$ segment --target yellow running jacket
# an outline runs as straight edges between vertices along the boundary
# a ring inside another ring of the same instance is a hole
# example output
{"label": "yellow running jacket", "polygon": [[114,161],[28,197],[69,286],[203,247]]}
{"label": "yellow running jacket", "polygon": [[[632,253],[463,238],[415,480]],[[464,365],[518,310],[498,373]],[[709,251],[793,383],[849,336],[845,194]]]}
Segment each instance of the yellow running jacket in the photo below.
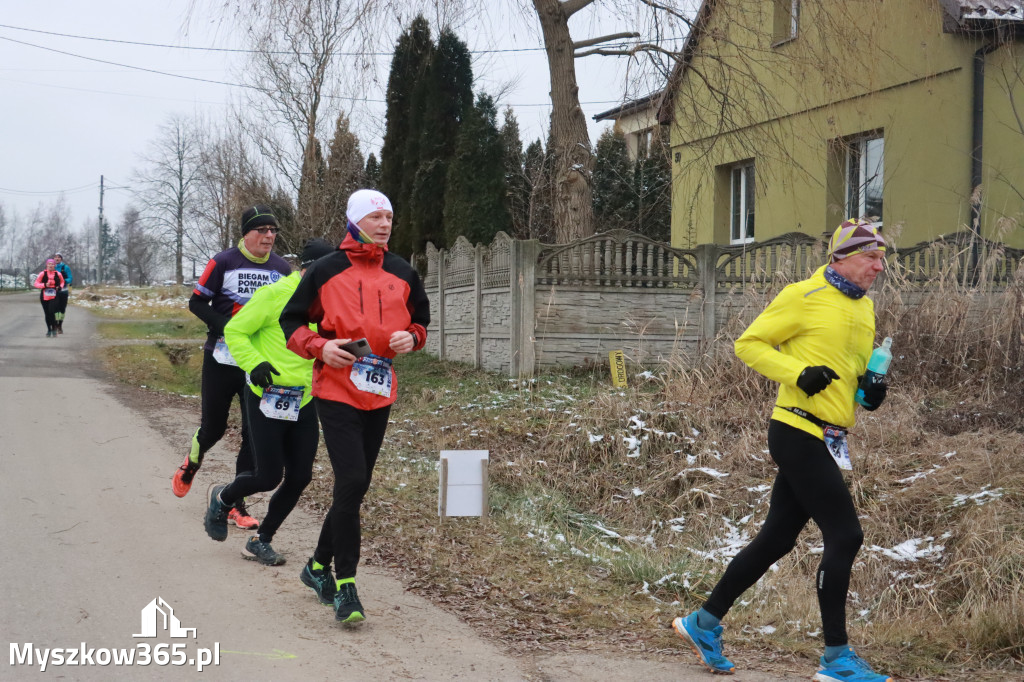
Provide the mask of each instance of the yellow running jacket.
{"label": "yellow running jacket", "polygon": [[[823,265],[810,278],[786,286],[735,342],[735,354],[746,364],[759,373],[780,384],[772,418],[823,439],[822,428],[782,407],[796,407],[809,412],[825,422],[849,429],[855,425],[855,395],[858,379],[865,371],[873,346],[875,331],[874,305],[870,298],[852,299],[825,281]],[[811,398],[795,383],[806,366],[827,365],[841,377]]]}

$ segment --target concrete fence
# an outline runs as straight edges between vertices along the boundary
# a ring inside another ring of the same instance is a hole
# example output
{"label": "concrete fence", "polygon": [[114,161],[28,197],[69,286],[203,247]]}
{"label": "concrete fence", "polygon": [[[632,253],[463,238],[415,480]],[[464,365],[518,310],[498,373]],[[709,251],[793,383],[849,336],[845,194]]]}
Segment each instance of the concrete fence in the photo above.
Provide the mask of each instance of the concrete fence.
{"label": "concrete fence", "polygon": [[[450,250],[438,250],[431,243],[417,263],[425,269],[424,284],[431,303],[431,322],[426,350],[436,356],[516,376],[531,375],[538,367],[606,362],[610,350],[623,350],[632,362],[662,364],[671,357],[700,351],[730,325],[744,325],[764,307],[766,295],[809,275],[824,262],[825,243],[803,233],[790,233],[767,241],[736,246],[702,245],[692,249],[678,249],[631,232],[611,231],[562,245],[546,245],[534,240],[515,240],[500,232],[489,246],[473,245],[461,236]],[[1023,251],[976,238],[970,233],[958,233],[894,252],[887,277],[911,294],[925,290],[937,277],[972,285],[991,294],[1013,283]]]}

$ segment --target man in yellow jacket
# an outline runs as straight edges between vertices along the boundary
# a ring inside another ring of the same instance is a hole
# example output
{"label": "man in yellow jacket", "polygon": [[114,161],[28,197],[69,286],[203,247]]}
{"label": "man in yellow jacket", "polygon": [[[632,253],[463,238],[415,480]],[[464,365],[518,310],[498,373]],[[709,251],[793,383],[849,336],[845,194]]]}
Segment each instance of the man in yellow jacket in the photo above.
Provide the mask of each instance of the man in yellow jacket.
{"label": "man in yellow jacket", "polygon": [[[851,468],[845,437],[855,422],[855,394],[871,354],[875,332],[874,304],[865,294],[884,267],[886,244],[874,223],[849,219],[836,230],[829,243],[829,261],[806,280],[786,286],[734,343],[737,356],[755,370],[780,385],[768,432],[769,451],[778,468],[765,521],[757,536],[730,563],[702,609],[672,622],[676,632],[692,646],[703,664],[714,672],[731,673],[735,666],[722,654],[720,622],[738,597],[793,548],[800,532],[812,518],[823,533],[824,550],[817,574],[816,585],[823,626],[825,650],[815,681],[888,682],[890,677],[877,673],[848,646],[845,611],[851,568],[864,538],[854,505],[840,469]],[[865,389],[866,409],[875,410],[885,398],[887,387],[882,381]]]}
{"label": "man in yellow jacket", "polygon": [[244,404],[255,463],[255,470],[242,472],[228,485],[211,485],[208,494],[208,509],[204,519],[205,532],[214,540],[223,541],[227,538],[227,513],[246,496],[278,488],[271,498],[266,516],[257,534],[248,537],[243,555],[266,565],[281,565],[286,559],[274,550],[270,543],[281,524],[294,507],[312,477],[312,468],[319,441],[319,429],[316,408],[311,401],[312,362],[288,351],[278,319],[283,308],[290,299],[307,267],[317,259],[334,251],[333,247],[321,238],[307,242],[301,256],[301,270],[255,291],[248,303],[233,316],[224,328],[225,341],[238,366],[247,373],[249,389],[244,392]]}

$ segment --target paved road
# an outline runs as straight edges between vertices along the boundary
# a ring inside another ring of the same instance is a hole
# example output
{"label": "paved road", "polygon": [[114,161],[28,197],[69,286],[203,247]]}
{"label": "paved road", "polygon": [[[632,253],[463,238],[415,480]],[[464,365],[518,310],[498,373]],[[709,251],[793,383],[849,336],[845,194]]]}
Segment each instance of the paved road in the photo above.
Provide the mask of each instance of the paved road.
{"label": "paved road", "polygon": [[[285,566],[269,568],[239,558],[244,536],[233,528],[227,543],[212,543],[202,531],[203,492],[214,476],[198,477],[195,491],[182,500],[171,495],[169,478],[189,437],[188,414],[173,442],[156,429],[147,414],[126,408],[117,398],[118,386],[105,382],[93,359],[94,322],[84,309],[70,308],[64,336],[47,338],[37,295],[0,295],[0,496],[0,601],[0,639],[7,641],[8,660],[0,661],[0,679],[30,679],[44,675],[69,679],[165,679],[181,677],[200,649],[220,647],[219,664],[207,667],[202,676],[209,679],[478,680],[710,680],[715,678],[678,657],[638,658],[569,653],[540,658],[511,656],[452,615],[403,590],[399,582],[380,570],[361,568],[360,585],[370,618],[361,629],[349,630],[335,624],[330,608],[320,605],[296,577],[316,539],[316,521],[297,509],[274,543],[291,558]],[[166,651],[187,665],[103,666],[108,649],[156,650],[159,644],[180,646]],[[41,655],[45,649],[71,649],[91,651],[92,665],[49,665],[43,674],[38,659],[22,664],[25,654]],[[215,448],[210,456],[222,474],[230,470],[230,453]],[[765,682],[781,678],[746,671],[731,678],[743,682]],[[174,624],[196,631],[172,638]]]}

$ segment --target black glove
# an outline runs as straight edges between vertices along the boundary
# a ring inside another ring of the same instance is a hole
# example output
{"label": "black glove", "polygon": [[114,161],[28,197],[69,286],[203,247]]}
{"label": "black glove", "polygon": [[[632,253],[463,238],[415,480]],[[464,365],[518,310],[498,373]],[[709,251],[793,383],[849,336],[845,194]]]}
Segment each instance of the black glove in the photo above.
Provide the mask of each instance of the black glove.
{"label": "black glove", "polygon": [[797,386],[805,392],[810,397],[823,390],[835,379],[840,379],[839,375],[829,367],[823,365],[821,366],[811,366],[807,367],[802,371],[797,380]]}
{"label": "black glove", "polygon": [[273,381],[271,375],[280,375],[271,363],[264,361],[255,367],[249,374],[251,383],[262,388],[267,388],[272,385]]}
{"label": "black glove", "polygon": [[870,382],[863,382],[863,375],[858,382],[859,389],[863,391],[864,397],[864,402],[862,405],[867,411],[873,411],[880,407],[887,395],[887,384],[884,376],[875,375]]}

